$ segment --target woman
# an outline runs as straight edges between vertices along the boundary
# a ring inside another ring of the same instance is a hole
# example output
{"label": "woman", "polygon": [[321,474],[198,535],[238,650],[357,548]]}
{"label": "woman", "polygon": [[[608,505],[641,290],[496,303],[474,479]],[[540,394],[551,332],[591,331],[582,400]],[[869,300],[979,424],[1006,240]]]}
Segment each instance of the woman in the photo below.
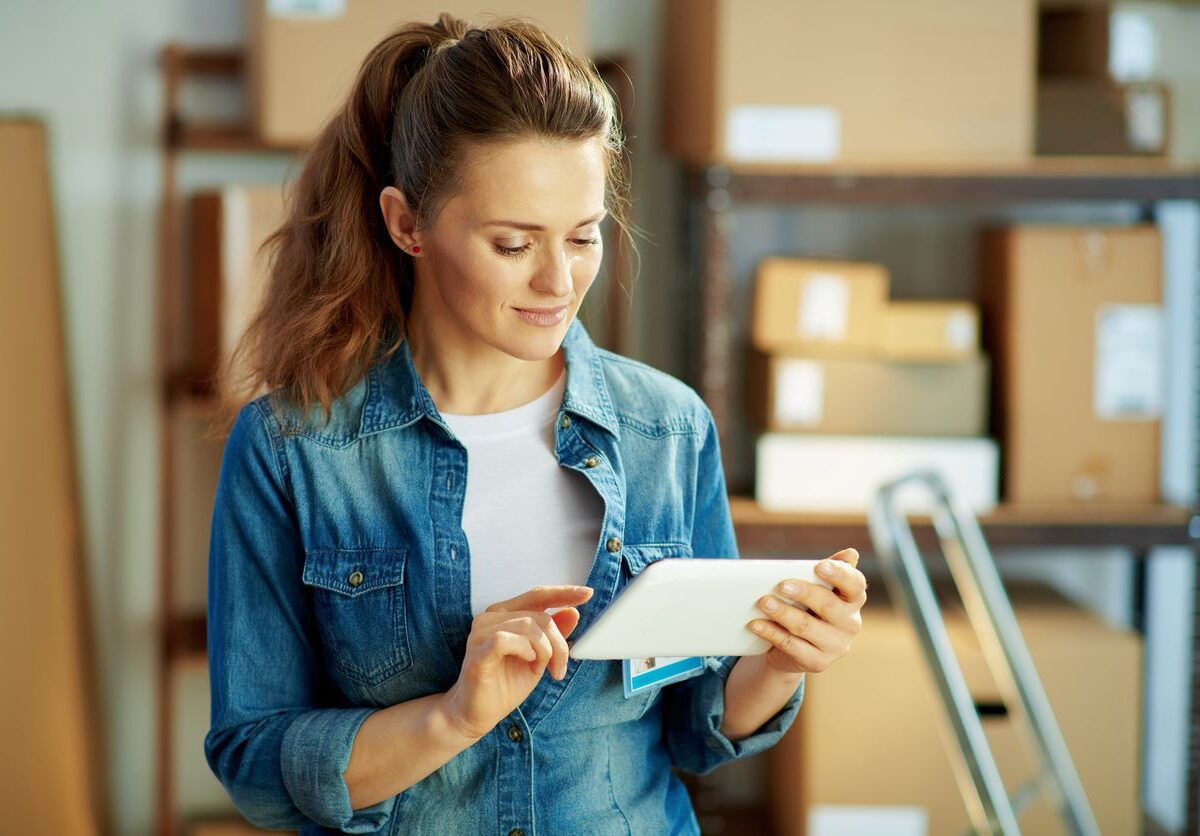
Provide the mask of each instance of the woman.
{"label": "woman", "polygon": [[212,727],[206,738],[207,760],[244,814],[257,824],[320,833],[696,833],[698,824],[673,766],[700,773],[773,745],[791,723],[802,699],[804,672],[823,670],[858,633],[866,586],[851,549],[823,563],[837,594],[806,583],[789,596],[815,615],[771,595],[756,626],[776,647],[762,656],[709,658],[686,680],[625,695],[621,663],[569,660],[566,637],[588,622],[649,562],[665,557],[737,557],[712,415],[692,390],[660,371],[596,348],[575,316],[601,262],[600,221],[608,211],[625,230],[625,175],[615,104],[593,69],[531,24],[512,22],[480,30],[444,14],[435,25],[406,25],[367,56],[346,104],[311,147],[291,200],[289,218],[273,238],[274,259],[265,301],[228,368],[250,368],[249,389],[267,392],[239,409],[225,448],[213,519],[209,585]]}

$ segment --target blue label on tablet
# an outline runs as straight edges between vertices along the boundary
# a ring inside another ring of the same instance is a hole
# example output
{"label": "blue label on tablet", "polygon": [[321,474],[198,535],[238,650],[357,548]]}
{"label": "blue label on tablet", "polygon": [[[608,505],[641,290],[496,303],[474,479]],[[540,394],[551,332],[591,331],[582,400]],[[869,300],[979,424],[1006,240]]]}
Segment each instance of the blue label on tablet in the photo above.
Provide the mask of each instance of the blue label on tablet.
{"label": "blue label on tablet", "polygon": [[704,657],[657,657],[630,659],[623,660],[623,670],[624,692],[627,698],[648,688],[669,684],[701,674],[705,669]]}

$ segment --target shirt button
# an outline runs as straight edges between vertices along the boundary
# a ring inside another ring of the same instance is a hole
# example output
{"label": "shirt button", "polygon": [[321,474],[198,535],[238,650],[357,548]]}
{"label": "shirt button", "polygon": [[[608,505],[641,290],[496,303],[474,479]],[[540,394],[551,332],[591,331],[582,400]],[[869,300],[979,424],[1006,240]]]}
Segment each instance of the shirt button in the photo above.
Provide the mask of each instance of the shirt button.
{"label": "shirt button", "polygon": [[600,464],[600,457],[592,455],[586,458],[583,463],[587,468],[594,468]]}
{"label": "shirt button", "polygon": [[361,571],[355,570],[348,576],[347,581],[351,587],[358,587],[364,582],[364,576]]}
{"label": "shirt button", "polygon": [[453,545],[450,549],[450,557],[452,560],[457,558],[457,549]]}
{"label": "shirt button", "polygon": [[608,540],[606,544],[607,551],[611,553],[616,553],[620,551],[622,547],[621,539],[613,537]]}
{"label": "shirt button", "polygon": [[565,429],[569,428],[571,424],[571,418],[565,414],[560,417],[559,426],[561,429]]}
{"label": "shirt button", "polygon": [[509,831],[509,836],[525,836],[523,829],[515,828]]}
{"label": "shirt button", "polygon": [[514,725],[509,727],[507,734],[510,740],[514,742],[520,742],[523,738],[522,730],[517,726]]}

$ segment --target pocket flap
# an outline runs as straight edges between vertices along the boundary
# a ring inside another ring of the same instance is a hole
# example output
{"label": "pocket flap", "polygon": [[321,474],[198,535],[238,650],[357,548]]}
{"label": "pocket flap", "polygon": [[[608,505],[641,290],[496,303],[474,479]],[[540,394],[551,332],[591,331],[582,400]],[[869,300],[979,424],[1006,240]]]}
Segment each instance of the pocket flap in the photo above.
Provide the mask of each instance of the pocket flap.
{"label": "pocket flap", "polygon": [[680,543],[624,545],[621,551],[624,560],[633,576],[639,574],[645,567],[658,560],[691,556],[691,550],[689,545]]}
{"label": "pocket flap", "polygon": [[302,579],[304,583],[352,597],[378,589],[402,584],[407,548],[388,548],[314,549],[306,552]]}

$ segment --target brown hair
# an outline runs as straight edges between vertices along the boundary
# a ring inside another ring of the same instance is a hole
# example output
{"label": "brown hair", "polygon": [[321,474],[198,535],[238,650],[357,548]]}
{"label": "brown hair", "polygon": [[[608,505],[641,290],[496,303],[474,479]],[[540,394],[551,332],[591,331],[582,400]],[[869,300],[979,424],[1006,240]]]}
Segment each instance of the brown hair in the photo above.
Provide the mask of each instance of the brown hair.
{"label": "brown hair", "polygon": [[214,426],[218,434],[228,429],[242,406],[255,395],[278,389],[305,414],[319,401],[328,422],[334,400],[355,385],[374,361],[388,357],[399,347],[412,298],[413,260],[390,240],[379,206],[379,193],[388,184],[397,187],[410,203],[420,228],[432,222],[459,184],[456,179],[466,145],[531,137],[578,140],[602,138],[607,161],[606,198],[612,220],[631,247],[628,166],[616,99],[589,60],[578,57],[533,23],[512,17],[480,29],[443,12],[435,24],[408,23],[381,41],[364,59],[347,100],[309,147],[294,186],[287,191],[285,220],[261,246],[270,268],[261,304],[233,352],[223,361],[215,382],[218,398]]}

